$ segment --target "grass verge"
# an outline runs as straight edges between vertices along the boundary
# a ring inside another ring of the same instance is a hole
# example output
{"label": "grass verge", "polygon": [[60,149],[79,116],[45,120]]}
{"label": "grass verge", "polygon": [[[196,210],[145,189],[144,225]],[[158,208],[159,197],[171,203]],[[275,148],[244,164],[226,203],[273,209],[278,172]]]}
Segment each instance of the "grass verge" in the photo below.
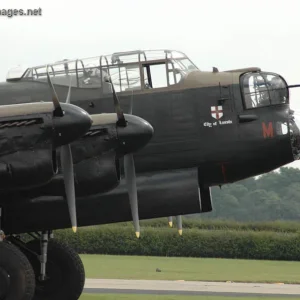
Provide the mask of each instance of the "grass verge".
{"label": "grass verge", "polygon": [[[176,280],[209,281],[259,282],[274,283],[280,282],[287,283],[300,283],[299,268],[300,270],[300,262],[286,261],[245,260],[233,259],[188,258],[166,257],[121,256],[107,255],[81,255],[85,268],[87,278],[118,279],[137,279],[160,280]],[[158,267],[162,272],[155,272]]]}

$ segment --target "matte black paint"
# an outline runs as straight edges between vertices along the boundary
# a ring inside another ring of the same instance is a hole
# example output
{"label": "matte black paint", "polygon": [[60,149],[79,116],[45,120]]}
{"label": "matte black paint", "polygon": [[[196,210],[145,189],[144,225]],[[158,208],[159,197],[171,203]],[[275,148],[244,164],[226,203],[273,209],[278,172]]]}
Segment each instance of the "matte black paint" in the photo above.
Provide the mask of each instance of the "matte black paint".
{"label": "matte black paint", "polygon": [[[110,151],[81,161],[74,165],[75,189],[77,197],[83,196],[87,196],[104,193],[117,187],[120,181],[120,167],[119,162],[114,151]],[[41,195],[60,196],[64,194],[64,187],[63,176],[59,173],[51,182],[38,188],[28,193],[33,197]]]}
{"label": "matte black paint", "polygon": [[[236,84],[226,87],[226,98],[220,86],[215,86],[168,92],[158,90],[151,93],[133,94],[133,114],[146,120],[154,127],[154,135],[149,144],[134,155],[137,174],[142,177],[145,172],[166,172],[157,174],[160,179],[145,188],[139,186],[140,219],[199,212],[198,190],[194,196],[193,183],[197,176],[184,179],[184,175],[175,181],[171,177],[181,173],[168,172],[176,169],[198,168],[199,172],[198,181],[204,186],[218,185],[265,173],[294,160],[291,144],[291,137],[289,133],[284,135],[276,132],[277,124],[284,123],[290,124],[289,103],[255,109],[245,110],[241,94],[240,86]],[[40,200],[30,199],[35,192],[8,196],[0,200],[5,212],[4,229],[12,232],[68,227],[67,205],[60,197],[43,197],[42,192]],[[77,207],[79,226],[131,220],[128,198],[123,185],[105,195],[79,198]],[[36,82],[19,82],[0,85],[0,99],[12,103],[28,102],[29,97],[32,102],[50,98],[47,84]],[[81,107],[91,114],[113,112],[113,102],[112,95],[106,98],[100,98],[99,89],[83,89],[73,88],[71,103]],[[223,102],[224,120],[230,120],[231,124],[210,127],[204,125],[215,121],[211,115],[211,106],[216,106]],[[120,93],[121,106],[125,112],[128,110],[132,95]],[[264,137],[262,123],[271,123],[275,134],[271,137]],[[67,87],[55,86],[60,99],[67,95]],[[74,151],[74,161],[80,161],[82,153]],[[104,139],[98,147],[105,148]],[[95,171],[91,168],[85,171],[91,174]],[[44,212],[48,212],[46,218]]]}
{"label": "matte black paint", "polygon": [[[16,106],[17,110],[11,106],[5,106],[1,107],[3,110],[1,115],[0,130],[0,190],[29,189],[44,184],[50,181],[56,172],[56,164],[55,157],[53,153],[57,147],[67,144],[81,137],[91,127],[91,117],[78,106],[62,104],[64,111],[64,116],[59,118],[53,117],[52,106],[47,104],[35,105],[41,108],[36,110],[32,105],[20,105]],[[11,114],[19,114],[15,116]]]}
{"label": "matte black paint", "polygon": [[[189,170],[191,169],[164,173],[146,174],[137,178],[137,182],[139,202],[139,215],[141,219],[145,219],[169,215],[181,215],[201,212],[198,194],[197,169]],[[6,233],[17,233],[43,230],[49,228],[55,229],[69,227],[70,223],[68,216],[67,202],[61,197],[45,196],[34,198],[29,197],[16,193],[7,200],[3,214]],[[78,223],[82,226],[127,221],[132,219],[126,185],[123,179],[120,184],[116,189],[104,194],[85,197],[77,197],[77,203]]]}

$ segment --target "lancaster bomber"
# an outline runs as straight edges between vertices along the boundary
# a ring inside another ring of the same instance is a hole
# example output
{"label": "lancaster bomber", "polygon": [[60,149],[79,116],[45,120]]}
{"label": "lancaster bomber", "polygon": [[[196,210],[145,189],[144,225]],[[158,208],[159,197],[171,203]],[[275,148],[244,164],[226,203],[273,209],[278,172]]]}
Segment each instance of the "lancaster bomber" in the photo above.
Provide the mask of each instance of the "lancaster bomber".
{"label": "lancaster bomber", "polygon": [[[290,108],[289,89],[299,85],[288,85],[284,78],[276,73],[264,71],[257,67],[220,71],[214,66],[211,71],[202,71],[182,52],[169,50],[122,52],[85,59],[67,60],[35,67],[11,69],[8,73],[6,81],[0,84],[0,300],[24,300],[39,299],[74,300],[79,298],[83,289],[85,278],[84,268],[78,254],[68,246],[55,240],[53,230],[71,227],[75,233],[78,226],[113,223],[133,220],[134,230],[137,237],[142,238],[138,219],[169,217],[169,225],[173,225],[171,216],[177,216],[181,234],[181,215],[210,212],[213,208],[210,190],[211,186],[219,186],[268,172],[300,158],[300,134],[294,113]],[[28,241],[21,238],[24,232],[33,238]]]}

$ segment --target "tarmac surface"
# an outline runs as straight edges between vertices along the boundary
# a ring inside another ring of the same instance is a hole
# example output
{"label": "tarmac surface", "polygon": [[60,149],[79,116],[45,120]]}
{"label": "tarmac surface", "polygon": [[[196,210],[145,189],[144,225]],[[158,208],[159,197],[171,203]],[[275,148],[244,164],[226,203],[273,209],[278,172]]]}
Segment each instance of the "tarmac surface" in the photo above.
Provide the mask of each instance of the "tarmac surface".
{"label": "tarmac surface", "polygon": [[111,279],[86,279],[84,293],[91,293],[95,294],[102,293],[143,294],[154,294],[161,295],[165,294],[182,295],[203,295],[226,296],[232,297],[251,296],[262,296],[283,297],[300,298],[300,285],[277,283],[273,284],[253,283],[216,282],[192,281],[185,281],[181,280],[177,281],[161,280],[133,280]]}

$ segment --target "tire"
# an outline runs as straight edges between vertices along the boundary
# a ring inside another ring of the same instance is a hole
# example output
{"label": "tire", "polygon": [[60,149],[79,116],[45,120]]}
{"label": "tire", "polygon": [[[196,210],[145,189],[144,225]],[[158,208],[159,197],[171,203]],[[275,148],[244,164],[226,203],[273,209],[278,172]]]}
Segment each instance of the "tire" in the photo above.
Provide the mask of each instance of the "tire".
{"label": "tire", "polygon": [[[39,281],[40,271],[40,263],[37,257],[28,253],[27,256],[33,267],[36,281],[36,291],[33,300],[78,300],[83,291],[85,280],[85,273],[83,264],[78,254],[74,250],[64,243],[51,239],[50,238],[48,246],[48,254],[46,268],[46,281]],[[40,240],[35,240],[27,243],[28,250],[29,249],[40,255]]]}
{"label": "tire", "polygon": [[26,256],[15,246],[8,242],[4,241],[0,243],[0,300],[32,300],[35,290],[35,276],[31,265]]}

